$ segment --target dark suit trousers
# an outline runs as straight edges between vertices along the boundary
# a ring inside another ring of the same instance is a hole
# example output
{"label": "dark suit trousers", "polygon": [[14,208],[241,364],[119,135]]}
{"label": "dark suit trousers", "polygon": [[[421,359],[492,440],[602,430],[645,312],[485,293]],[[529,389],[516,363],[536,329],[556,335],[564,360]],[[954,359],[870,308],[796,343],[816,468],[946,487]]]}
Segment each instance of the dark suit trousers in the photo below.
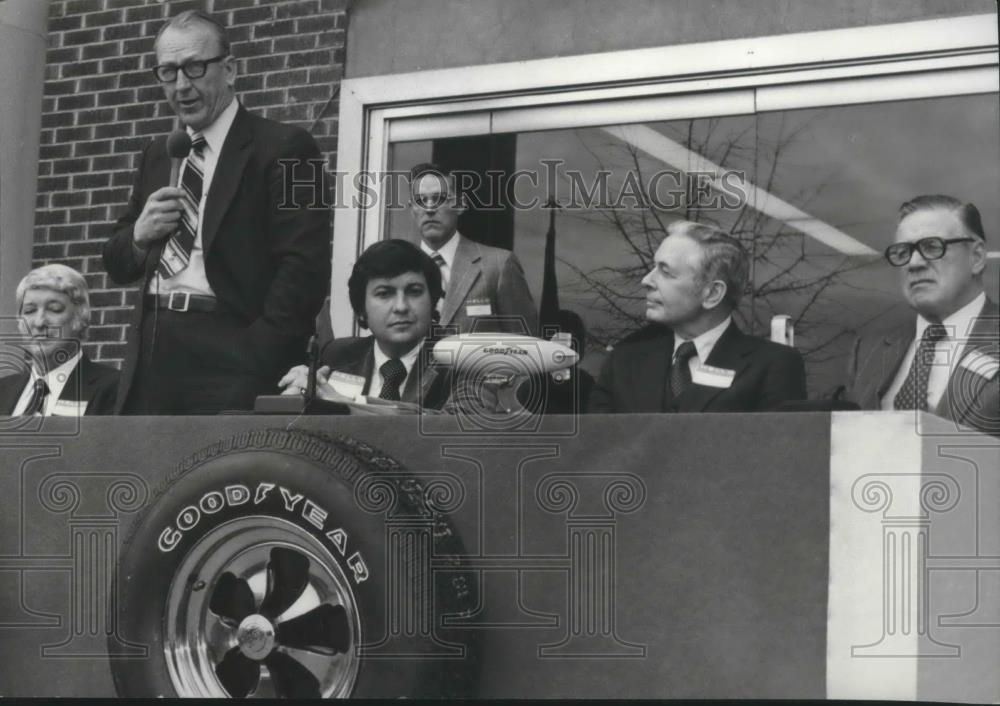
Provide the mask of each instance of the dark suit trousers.
{"label": "dark suit trousers", "polygon": [[135,377],[123,409],[122,414],[145,415],[216,414],[221,412],[251,410],[256,395],[277,392],[277,381],[283,371],[261,371],[246,325],[235,317],[221,313],[180,312],[158,309],[146,311],[141,334],[141,350]]}

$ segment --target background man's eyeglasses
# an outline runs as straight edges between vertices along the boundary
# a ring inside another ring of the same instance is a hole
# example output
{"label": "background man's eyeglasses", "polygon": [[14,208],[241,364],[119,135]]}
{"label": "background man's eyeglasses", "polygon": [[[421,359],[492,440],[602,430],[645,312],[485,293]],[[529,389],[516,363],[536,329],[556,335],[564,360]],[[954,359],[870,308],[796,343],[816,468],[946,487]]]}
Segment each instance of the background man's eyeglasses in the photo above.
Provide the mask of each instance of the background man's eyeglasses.
{"label": "background man's eyeglasses", "polygon": [[439,193],[437,194],[419,195],[413,194],[411,204],[417,208],[430,209],[436,209],[453,201],[453,195],[446,193]]}
{"label": "background man's eyeglasses", "polygon": [[210,59],[200,60],[191,60],[178,67],[170,64],[160,65],[153,67],[153,71],[158,81],[166,83],[175,81],[178,75],[178,71],[182,71],[188,79],[195,79],[203,77],[207,73],[208,65],[225,59],[229,54],[225,54]]}
{"label": "background man's eyeglasses", "polygon": [[907,265],[910,261],[915,250],[919,252],[925,260],[934,260],[942,258],[945,254],[949,244],[964,242],[974,242],[973,238],[963,238],[943,239],[939,237],[927,237],[914,242],[906,242],[896,243],[887,247],[884,254],[887,261],[892,265],[898,267]]}

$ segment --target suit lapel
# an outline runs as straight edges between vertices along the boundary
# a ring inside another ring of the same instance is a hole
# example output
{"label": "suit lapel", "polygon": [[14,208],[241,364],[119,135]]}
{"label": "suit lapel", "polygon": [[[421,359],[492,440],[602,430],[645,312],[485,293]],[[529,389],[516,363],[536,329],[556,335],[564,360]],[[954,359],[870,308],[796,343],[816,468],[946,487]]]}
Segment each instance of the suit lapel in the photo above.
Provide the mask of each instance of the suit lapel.
{"label": "suit lapel", "polygon": [[4,377],[0,381],[0,414],[7,415],[12,414],[16,405],[28,381],[30,375],[28,371],[24,371],[16,374]]}
{"label": "suit lapel", "polygon": [[75,401],[89,401],[96,381],[99,374],[86,354],[83,354],[77,364],[71,372],[59,397],[60,400]]}
{"label": "suit lapel", "polygon": [[224,215],[235,196],[245,168],[251,154],[253,137],[250,127],[250,118],[244,107],[240,105],[219,156],[206,201],[202,229],[202,248],[207,254],[217,233]]}
{"label": "suit lapel", "polygon": [[452,322],[469,292],[481,273],[480,261],[482,257],[480,249],[476,243],[462,236],[455,236],[460,238],[451,270],[451,276],[445,298],[441,319],[441,325],[448,325]]}
{"label": "suit lapel", "polygon": [[[155,152],[156,159],[149,164],[153,186],[150,193],[164,186],[172,185],[170,181],[171,161],[166,151],[165,141],[161,149],[157,148]],[[155,274],[162,252],[170,238],[161,238],[152,245],[145,261],[145,269],[146,281],[143,285],[143,294],[149,279]],[[137,303],[137,307],[141,307],[143,302],[141,295]]]}
{"label": "suit lapel", "polygon": [[935,410],[936,415],[961,423],[971,411],[973,401],[977,399],[982,389],[991,379],[964,368],[961,363],[966,357],[975,352],[986,355],[995,360],[1000,358],[1000,309],[995,303],[987,300],[969,332],[956,332],[956,336],[966,341],[959,355],[945,391]]}
{"label": "suit lapel", "polygon": [[361,355],[351,361],[345,366],[341,366],[339,369],[350,374],[359,376],[365,379],[363,394],[372,394],[370,389],[374,368],[374,349],[375,341],[374,337],[370,337],[369,345],[364,348]]}
{"label": "suit lapel", "polygon": [[883,341],[883,345],[881,357],[881,369],[878,378],[878,386],[875,391],[875,406],[879,406],[883,397],[891,386],[896,377],[915,335],[915,326],[911,324],[889,333]]}
{"label": "suit lapel", "polygon": [[[705,364],[734,371],[733,385],[748,362],[746,356],[752,350],[748,337],[741,332],[734,322],[731,322],[712,349]],[[694,384],[678,399],[678,412],[702,412],[713,399],[725,389],[702,385]]]}
{"label": "suit lapel", "polygon": [[87,395],[86,384],[88,381],[86,373],[90,371],[84,370],[86,356],[82,356],[70,373],[60,394],[58,400],[74,401],[87,400]]}
{"label": "suit lapel", "polygon": [[667,373],[673,352],[674,338],[672,331],[668,330],[663,336],[659,336],[649,341],[636,356],[630,356],[631,374],[635,383],[627,387],[636,395],[630,408],[650,412],[660,412],[665,410],[666,397]]}
{"label": "suit lapel", "polygon": [[401,396],[401,401],[419,404],[423,404],[428,392],[440,373],[436,367],[428,364],[432,359],[433,342],[425,341],[410,373],[407,377]]}

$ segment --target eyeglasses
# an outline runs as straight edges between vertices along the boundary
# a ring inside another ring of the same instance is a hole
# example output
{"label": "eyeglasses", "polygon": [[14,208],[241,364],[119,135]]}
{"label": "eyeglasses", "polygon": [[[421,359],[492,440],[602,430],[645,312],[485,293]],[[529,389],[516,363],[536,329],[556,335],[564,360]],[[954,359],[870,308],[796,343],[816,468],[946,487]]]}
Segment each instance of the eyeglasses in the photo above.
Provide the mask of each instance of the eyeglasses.
{"label": "eyeglasses", "polygon": [[440,192],[429,194],[413,194],[411,202],[413,206],[424,209],[433,210],[438,208],[452,201],[453,196],[446,192]]}
{"label": "eyeglasses", "polygon": [[902,242],[893,244],[887,247],[884,253],[886,260],[893,266],[899,267],[907,265],[910,261],[915,250],[926,260],[936,260],[941,258],[946,254],[948,244],[964,242],[974,242],[973,238],[963,238],[943,239],[939,237],[927,237],[914,242]]}
{"label": "eyeglasses", "polygon": [[228,57],[228,53],[213,58],[202,60],[191,60],[179,66],[167,64],[154,66],[152,70],[158,81],[165,83],[171,83],[175,81],[178,75],[178,71],[182,71],[188,79],[197,79],[205,76],[209,64],[216,63]]}

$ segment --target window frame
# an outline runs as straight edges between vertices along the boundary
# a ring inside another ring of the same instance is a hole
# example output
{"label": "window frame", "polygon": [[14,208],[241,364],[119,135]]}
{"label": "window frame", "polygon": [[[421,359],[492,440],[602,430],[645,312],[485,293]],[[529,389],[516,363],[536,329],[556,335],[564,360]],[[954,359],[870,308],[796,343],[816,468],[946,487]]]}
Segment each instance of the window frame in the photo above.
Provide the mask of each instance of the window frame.
{"label": "window frame", "polygon": [[[598,117],[609,104],[635,110],[641,121],[647,112],[659,110],[658,120],[684,116],[686,97],[703,111],[697,117],[742,113],[749,104],[754,114],[778,110],[996,92],[1000,77],[996,13],[758,37],[346,79],[341,88],[337,167],[340,205],[335,216],[330,320],[337,337],[356,333],[352,312],[341,294],[356,258],[364,248],[382,237],[384,209],[352,206],[365,196],[354,181],[356,174],[379,174],[387,169],[391,142],[439,137],[585,126],[588,105]],[[376,182],[371,190],[382,204],[381,185]],[[730,109],[726,108],[727,97],[738,98]]]}

